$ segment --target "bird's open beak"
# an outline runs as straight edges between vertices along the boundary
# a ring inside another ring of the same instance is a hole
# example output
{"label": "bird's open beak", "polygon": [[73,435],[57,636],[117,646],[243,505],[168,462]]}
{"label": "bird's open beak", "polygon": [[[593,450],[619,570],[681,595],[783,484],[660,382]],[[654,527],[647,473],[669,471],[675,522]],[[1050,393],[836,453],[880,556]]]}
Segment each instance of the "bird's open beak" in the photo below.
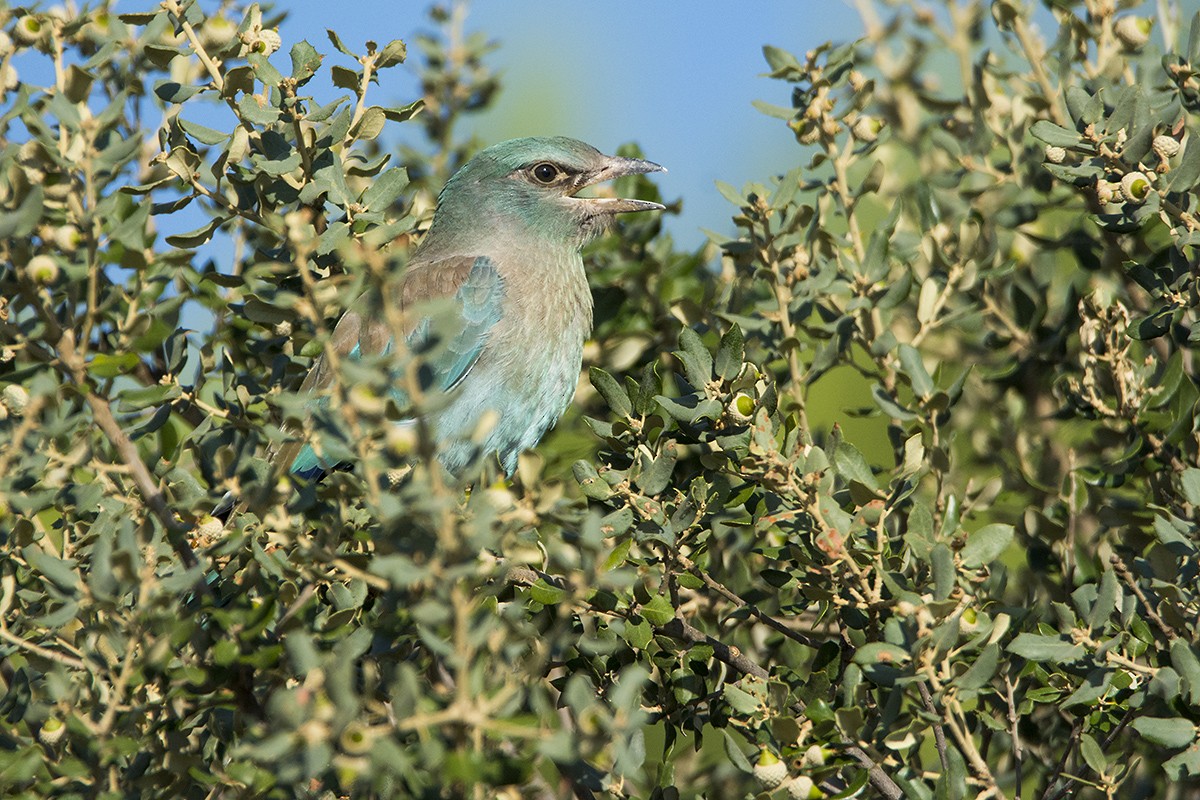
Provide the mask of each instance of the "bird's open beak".
{"label": "bird's open beak", "polygon": [[[605,166],[589,175],[576,187],[576,191],[595,184],[612,180],[623,176],[668,171],[663,167],[647,160],[610,156]],[[594,213],[607,214],[666,209],[663,205],[655,202],[631,199],[596,197],[585,197],[577,199],[588,204]]]}

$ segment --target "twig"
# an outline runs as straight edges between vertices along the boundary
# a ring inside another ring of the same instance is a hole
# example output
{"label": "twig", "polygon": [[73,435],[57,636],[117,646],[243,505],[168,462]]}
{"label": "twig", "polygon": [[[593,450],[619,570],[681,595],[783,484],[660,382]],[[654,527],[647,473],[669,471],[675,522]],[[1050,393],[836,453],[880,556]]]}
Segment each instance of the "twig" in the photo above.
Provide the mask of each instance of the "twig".
{"label": "twig", "polygon": [[1061,126],[1067,127],[1068,121],[1060,106],[1059,99],[1059,93],[1050,80],[1044,65],[1046,54],[1036,46],[1026,20],[1021,14],[1017,14],[1013,22],[1013,31],[1032,69],[1035,78],[1046,98],[1049,110],[1054,121]]}
{"label": "twig", "polygon": [[1114,554],[1110,557],[1110,562],[1117,574],[1130,589],[1146,610],[1147,615],[1171,642],[1180,637],[1178,633],[1159,615],[1137,582],[1126,564],[1119,555]]}
{"label": "twig", "polygon": [[48,649],[22,638],[11,632],[0,623],[0,637],[22,649],[46,659],[82,670],[86,669],[86,664],[81,660],[53,650]]}
{"label": "twig", "polygon": [[933,725],[936,745],[941,765],[944,772],[949,772],[950,768],[948,760],[947,747],[943,725],[940,720],[941,716],[936,707],[928,687],[925,682],[918,682],[917,685],[925,707],[935,718]]}
{"label": "twig", "polygon": [[1063,774],[1068,760],[1081,735],[1082,729],[1082,723],[1077,721],[1073,727],[1070,739],[1053,773],[1049,776],[1047,784],[1041,800],[1048,800],[1061,796],[1061,793],[1054,795],[1054,789],[1059,779]]}
{"label": "twig", "polygon": [[679,563],[690,573],[704,582],[706,586],[715,591],[738,607],[746,609],[757,619],[768,626],[799,643],[815,649],[820,646],[808,637],[789,628],[778,620],[762,611],[707,574],[683,554],[676,554]]}
{"label": "twig", "polygon": [[[199,562],[187,539],[187,535],[194,527],[182,521],[171,509],[133,442],[115,419],[108,401],[94,393],[88,384],[85,364],[75,348],[73,331],[63,331],[57,343],[57,349],[69,375],[91,408],[95,422],[109,440],[126,466],[147,504],[166,530],[168,540],[187,569],[195,567]],[[201,580],[198,584],[207,592],[207,583]]]}
{"label": "twig", "polygon": [[1017,714],[1014,693],[1015,686],[1006,673],[1005,680],[1007,711],[1008,720],[1010,725],[1014,763],[1016,800],[1021,800],[1022,783],[1023,749],[1021,743],[1018,727],[1019,718]]}

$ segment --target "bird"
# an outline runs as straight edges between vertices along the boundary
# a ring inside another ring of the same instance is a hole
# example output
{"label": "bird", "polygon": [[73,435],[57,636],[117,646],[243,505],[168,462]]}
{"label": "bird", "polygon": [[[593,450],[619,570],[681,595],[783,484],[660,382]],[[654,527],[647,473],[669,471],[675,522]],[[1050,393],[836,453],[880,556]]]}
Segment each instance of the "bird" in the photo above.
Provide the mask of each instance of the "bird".
{"label": "bird", "polygon": [[[425,367],[432,389],[442,394],[441,401],[422,411],[421,421],[430,435],[438,461],[452,475],[460,478],[469,466],[493,454],[507,477],[514,473],[521,453],[535,446],[564,413],[574,394],[582,365],[583,347],[593,325],[592,297],[581,254],[582,246],[611,227],[617,214],[666,209],[659,203],[635,199],[578,196],[584,188],[624,176],[667,171],[648,160],[607,155],[579,140],[560,136],[517,138],[497,143],[477,153],[448,180],[440,194],[430,226],[395,286],[382,300],[399,305],[403,342],[378,306],[360,302],[346,310],[333,329],[330,343],[338,359],[354,360],[404,347],[427,356]],[[278,469],[307,480],[342,465],[328,463],[310,443],[297,439],[279,448],[272,458]],[[324,354],[316,359],[300,388],[310,408],[328,404],[337,373]],[[444,335],[439,347],[426,347],[439,331]],[[402,402],[408,398],[399,386],[393,395]],[[413,425],[414,418],[392,424]]]}

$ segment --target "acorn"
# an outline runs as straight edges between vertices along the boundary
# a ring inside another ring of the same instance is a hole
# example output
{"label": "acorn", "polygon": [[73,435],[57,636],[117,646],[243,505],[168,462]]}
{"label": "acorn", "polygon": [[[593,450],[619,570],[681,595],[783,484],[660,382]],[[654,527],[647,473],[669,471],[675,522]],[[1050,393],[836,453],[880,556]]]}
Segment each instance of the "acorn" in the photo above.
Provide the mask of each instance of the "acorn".
{"label": "acorn", "polygon": [[807,776],[800,776],[787,784],[786,789],[788,796],[791,800],[808,800],[811,798],[819,798],[823,795],[816,788],[811,778]]}
{"label": "acorn", "polygon": [[52,283],[58,278],[60,271],[57,262],[50,256],[43,254],[39,254],[30,259],[25,268],[25,274],[34,283],[44,286]]}
{"label": "acorn", "polygon": [[873,117],[864,115],[857,118],[853,125],[851,130],[854,136],[859,140],[868,143],[875,142],[880,132],[884,127],[881,121]]}
{"label": "acorn", "polygon": [[1138,170],[1125,175],[1120,182],[1120,194],[1126,201],[1141,203],[1145,200],[1151,189],[1150,181],[1146,175]]}
{"label": "acorn", "polygon": [[763,789],[769,791],[779,787],[787,777],[789,773],[787,765],[768,749],[763,748],[757,762],[753,768],[753,775]]}
{"label": "acorn", "polygon": [[38,733],[38,739],[44,744],[52,746],[58,743],[65,736],[66,730],[65,724],[61,719],[52,716],[45,720]]}
{"label": "acorn", "polygon": [[1138,50],[1148,42],[1153,22],[1148,18],[1136,16],[1126,16],[1117,20],[1114,29],[1114,33],[1119,41],[1129,50]]}
{"label": "acorn", "polygon": [[36,43],[45,35],[47,28],[37,16],[27,14],[18,18],[11,34],[20,45],[31,45]]}

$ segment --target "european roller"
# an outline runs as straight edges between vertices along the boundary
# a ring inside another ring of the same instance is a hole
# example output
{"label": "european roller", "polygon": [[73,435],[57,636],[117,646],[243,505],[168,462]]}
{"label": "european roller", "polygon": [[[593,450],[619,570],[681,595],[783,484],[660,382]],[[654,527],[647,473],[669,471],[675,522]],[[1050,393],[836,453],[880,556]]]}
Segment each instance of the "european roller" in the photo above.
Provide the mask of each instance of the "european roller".
{"label": "european roller", "polygon": [[[431,330],[451,331],[442,347],[431,349],[425,366],[443,399],[421,417],[432,436],[438,459],[451,474],[460,475],[475,459],[495,455],[506,474],[514,473],[520,453],[534,446],[562,415],[574,394],[581,368],[584,343],[592,330],[593,306],[580,248],[609,227],[616,214],[665,208],[657,203],[639,200],[577,196],[586,187],[623,176],[666,170],[646,160],[605,155],[581,141],[563,137],[533,137],[509,140],[484,149],[453,175],[441,192],[430,228],[394,289],[384,300],[399,305],[405,347],[418,351]],[[346,310],[332,333],[332,346],[339,358],[351,360],[397,348],[393,328],[376,307]],[[301,476],[316,476],[331,468],[309,444],[297,442],[282,447],[274,458],[279,467]],[[313,403],[325,403],[336,375],[324,355],[316,360],[300,390],[314,394]]]}

